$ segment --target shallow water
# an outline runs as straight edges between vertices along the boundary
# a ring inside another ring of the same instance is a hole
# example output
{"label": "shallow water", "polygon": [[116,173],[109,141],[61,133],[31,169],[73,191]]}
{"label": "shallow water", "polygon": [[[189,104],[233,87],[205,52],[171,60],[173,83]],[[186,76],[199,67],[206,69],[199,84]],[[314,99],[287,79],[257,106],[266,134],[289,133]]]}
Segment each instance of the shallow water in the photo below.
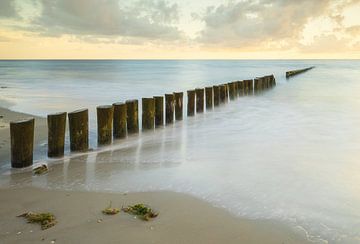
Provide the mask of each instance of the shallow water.
{"label": "shallow water", "polygon": [[[73,110],[87,106],[91,111],[92,145],[96,147],[94,129],[96,125],[94,116],[95,106],[129,99],[156,95],[235,80],[244,79],[273,73],[277,79],[277,87],[258,96],[243,97],[211,112],[189,118],[168,127],[120,141],[109,147],[88,154],[66,157],[65,161],[49,161],[52,166],[49,175],[33,178],[30,173],[8,174],[8,161],[3,163],[0,185],[30,185],[60,189],[122,192],[132,191],[168,190],[188,193],[225,208],[237,215],[252,218],[280,220],[293,226],[302,226],[314,238],[326,239],[331,243],[360,243],[360,128],[360,61],[331,61],[325,60],[299,61],[288,60],[284,61],[54,61],[18,62],[0,61],[0,86],[9,87],[0,91],[0,99],[8,102],[13,110],[43,115],[53,112]],[[288,80],[284,76],[284,71],[313,65],[317,68]],[[45,147],[39,145],[36,150],[36,159],[44,161]]]}

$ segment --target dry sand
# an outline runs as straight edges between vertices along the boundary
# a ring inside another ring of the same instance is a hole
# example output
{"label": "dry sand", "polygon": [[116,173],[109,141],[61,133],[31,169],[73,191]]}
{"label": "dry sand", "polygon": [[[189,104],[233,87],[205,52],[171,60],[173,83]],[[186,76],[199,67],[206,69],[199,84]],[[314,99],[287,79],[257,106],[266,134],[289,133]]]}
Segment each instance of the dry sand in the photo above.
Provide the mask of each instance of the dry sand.
{"label": "dry sand", "polygon": [[[214,207],[199,199],[183,194],[170,192],[136,193],[123,194],[91,192],[76,192],[49,190],[25,187],[17,188],[0,188],[0,243],[165,243],[270,243],[310,243],[306,238],[305,233],[300,230],[295,230],[276,222],[268,221],[257,221],[238,218],[233,216],[225,210]],[[101,212],[111,201],[114,208],[136,203],[147,203],[161,214],[155,219],[147,223],[124,213],[113,216],[104,216]],[[0,162],[10,162],[9,121],[33,116],[14,112],[0,107],[1,124],[0,131]],[[50,212],[54,213],[58,220],[58,224],[47,230],[41,230],[37,224],[26,223],[25,219],[15,217],[27,211]],[[46,138],[46,119],[36,117],[36,129],[35,144]],[[47,175],[38,177],[50,177],[62,172],[60,170]]]}

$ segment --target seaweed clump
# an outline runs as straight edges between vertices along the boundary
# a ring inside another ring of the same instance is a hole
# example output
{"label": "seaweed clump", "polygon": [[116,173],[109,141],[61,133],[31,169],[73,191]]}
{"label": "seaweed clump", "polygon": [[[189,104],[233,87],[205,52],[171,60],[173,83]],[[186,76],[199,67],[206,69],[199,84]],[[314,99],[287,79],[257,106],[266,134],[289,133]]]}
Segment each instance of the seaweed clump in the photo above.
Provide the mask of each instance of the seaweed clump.
{"label": "seaweed clump", "polygon": [[147,221],[158,216],[158,213],[155,212],[149,207],[144,204],[136,204],[132,206],[128,206],[127,208],[122,208],[122,212],[123,211],[130,214],[135,215],[141,218],[142,220]]}
{"label": "seaweed clump", "polygon": [[43,164],[42,165],[33,169],[33,173],[36,175],[41,175],[48,172],[48,168],[47,165]]}
{"label": "seaweed clump", "polygon": [[110,201],[110,203],[109,206],[103,210],[102,211],[103,214],[108,215],[114,215],[120,212],[121,211],[117,208],[112,208],[111,205],[112,205]]}
{"label": "seaweed clump", "polygon": [[26,218],[29,223],[38,223],[41,225],[41,229],[44,230],[54,226],[57,222],[55,216],[51,213],[40,213],[29,212],[16,216],[18,217],[22,217]]}

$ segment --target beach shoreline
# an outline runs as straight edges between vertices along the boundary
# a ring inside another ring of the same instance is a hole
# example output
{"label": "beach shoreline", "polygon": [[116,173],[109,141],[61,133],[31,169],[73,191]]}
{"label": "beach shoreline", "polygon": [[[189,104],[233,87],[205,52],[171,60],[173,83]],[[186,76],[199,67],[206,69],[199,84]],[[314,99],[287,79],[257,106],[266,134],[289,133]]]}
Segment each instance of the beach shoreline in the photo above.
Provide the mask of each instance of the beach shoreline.
{"label": "beach shoreline", "polygon": [[[0,212],[1,216],[0,225],[0,241],[7,243],[38,243],[42,241],[49,243],[53,241],[61,243],[206,243],[314,243],[306,240],[306,233],[300,229],[296,231],[280,223],[268,220],[254,220],[244,219],[233,216],[226,210],[214,207],[206,202],[182,193],[166,192],[118,193],[80,192],[39,189],[29,187],[23,188],[0,188],[1,199],[0,204]],[[109,216],[102,214],[101,210],[107,207],[111,201],[112,207],[119,208],[130,204],[143,203],[147,204],[159,212],[159,217],[149,221],[143,221],[120,211],[119,215]],[[28,211],[53,213],[57,218],[58,224],[46,230],[41,230],[40,225],[28,223],[23,219],[16,216]]]}
{"label": "beach shoreline", "polygon": [[[215,207],[204,201],[183,193],[167,192],[148,192],[123,194],[119,193],[85,192],[63,191],[47,189],[40,189],[22,185],[21,187],[0,187],[1,200],[0,205],[1,218],[0,223],[0,241],[8,243],[37,243],[41,241],[50,242],[54,240],[64,243],[117,243],[117,241],[128,243],[227,243],[311,243],[307,240],[305,232],[300,230],[296,232],[288,226],[273,221],[263,220],[252,220],[235,217],[225,210]],[[0,154],[0,161],[10,161],[10,153],[9,122],[13,120],[34,117],[36,121],[34,146],[46,138],[46,119],[39,117],[16,112],[0,107],[0,112],[2,123],[0,130],[1,143]],[[146,223],[122,213],[118,216],[104,216],[101,212],[110,202],[117,208],[127,204],[141,202],[149,204],[160,212],[160,216],[154,220]],[[36,224],[27,224],[25,220],[15,217],[27,211],[45,211],[53,212],[58,218],[59,224],[43,232]]]}

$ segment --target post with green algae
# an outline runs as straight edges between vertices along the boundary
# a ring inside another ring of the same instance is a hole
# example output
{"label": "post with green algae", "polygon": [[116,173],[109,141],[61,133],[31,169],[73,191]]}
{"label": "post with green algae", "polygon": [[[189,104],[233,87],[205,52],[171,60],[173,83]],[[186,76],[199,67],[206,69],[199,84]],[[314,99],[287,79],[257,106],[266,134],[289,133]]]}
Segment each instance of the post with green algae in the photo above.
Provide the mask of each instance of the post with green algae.
{"label": "post with green algae", "polygon": [[165,120],[166,124],[170,124],[173,123],[174,119],[174,94],[165,94]]}
{"label": "post with green algae", "polygon": [[175,115],[175,120],[182,120],[183,118],[183,92],[174,92],[174,99]]}
{"label": "post with green algae", "polygon": [[243,82],[244,81],[237,81],[238,85],[238,96],[243,96],[244,95]]}
{"label": "post with green algae", "polygon": [[188,90],[187,93],[188,100],[187,103],[188,101],[187,108],[187,115],[190,116],[194,116],[195,114],[195,90]]}
{"label": "post with green algae", "polygon": [[214,105],[215,106],[219,106],[220,102],[220,87],[216,85],[214,86],[213,87],[213,91],[214,103],[213,101]]}
{"label": "post with green algae", "polygon": [[154,98],[142,98],[142,130],[154,130],[155,126],[155,102]]}
{"label": "post with green algae", "polygon": [[51,114],[47,116],[48,134],[48,157],[60,157],[64,156],[65,133],[66,127],[66,118],[67,114],[66,112],[63,112],[59,113]]}
{"label": "post with green algae", "polygon": [[253,94],[253,80],[244,80],[244,81],[246,84],[247,90],[247,94],[249,94],[249,95]]}
{"label": "post with green algae", "polygon": [[196,95],[196,113],[202,113],[204,110],[204,89],[202,88],[197,88],[195,89]]}
{"label": "post with green algae", "polygon": [[113,138],[115,139],[119,139],[126,138],[127,134],[127,107],[125,103],[120,102],[118,103],[114,103],[113,106]]}
{"label": "post with green algae", "polygon": [[10,122],[10,129],[11,151],[11,166],[14,168],[22,168],[30,166],[33,164],[33,153],[34,131],[34,126],[35,122],[34,118],[30,118],[25,120],[17,121]]}
{"label": "post with green algae", "polygon": [[80,109],[82,110],[78,110],[68,113],[70,137],[70,150],[75,152],[78,151],[87,151],[89,147],[89,135],[88,114],[88,109]]}
{"label": "post with green algae", "polygon": [[155,104],[155,127],[159,127],[164,125],[164,97],[162,96],[154,96]]}
{"label": "post with green algae", "polygon": [[205,87],[206,103],[206,110],[212,110],[213,106],[213,87]]}
{"label": "post with green algae", "polygon": [[111,105],[102,105],[104,106],[99,106],[95,109],[97,109],[97,129],[98,137],[97,135],[99,145],[103,145],[110,144],[112,141],[112,135],[113,115],[113,106]]}
{"label": "post with green algae", "polygon": [[126,101],[127,113],[127,129],[128,135],[133,134],[139,133],[139,128],[138,109],[138,100],[136,99],[132,100],[128,100]]}

